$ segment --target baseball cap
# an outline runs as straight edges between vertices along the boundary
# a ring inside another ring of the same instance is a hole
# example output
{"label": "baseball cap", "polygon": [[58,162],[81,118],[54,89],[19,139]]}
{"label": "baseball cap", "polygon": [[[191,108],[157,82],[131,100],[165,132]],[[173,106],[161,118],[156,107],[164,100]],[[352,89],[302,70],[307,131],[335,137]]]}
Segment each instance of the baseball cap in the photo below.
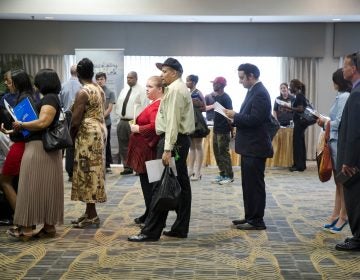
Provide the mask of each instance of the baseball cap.
{"label": "baseball cap", "polygon": [[163,66],[167,66],[174,69],[182,74],[183,73],[183,69],[181,63],[180,65],[179,61],[174,58],[170,57],[165,60],[164,63],[156,63],[156,67],[160,70],[161,70]]}
{"label": "baseball cap", "polygon": [[221,77],[217,77],[212,81],[210,82],[214,83],[218,83],[224,85],[222,86],[226,86],[227,82],[225,78],[220,76]]}

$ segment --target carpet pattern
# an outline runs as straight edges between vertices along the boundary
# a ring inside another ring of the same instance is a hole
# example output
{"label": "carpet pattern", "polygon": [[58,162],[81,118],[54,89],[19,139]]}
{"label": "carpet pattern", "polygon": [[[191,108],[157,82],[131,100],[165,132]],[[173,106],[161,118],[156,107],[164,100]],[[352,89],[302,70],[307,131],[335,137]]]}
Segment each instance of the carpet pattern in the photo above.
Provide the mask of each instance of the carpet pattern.
{"label": "carpet pattern", "polygon": [[[266,170],[267,202],[265,217],[267,231],[241,231],[231,226],[231,220],[241,218],[243,214],[242,194],[239,169],[235,167],[235,182],[229,185],[221,186],[210,183],[212,178],[217,175],[217,168],[204,168],[202,181],[192,182],[193,201],[189,238],[179,239],[162,236],[159,242],[133,243],[126,241],[128,235],[138,234],[139,227],[133,223],[133,219],[141,214],[144,209],[138,176],[119,176],[120,170],[114,170],[114,174],[107,175],[107,190],[108,202],[96,206],[102,222],[100,228],[74,229],[70,226],[70,221],[82,214],[84,207],[83,203],[70,201],[70,183],[65,182],[65,224],[57,228],[57,236],[52,239],[41,239],[24,242],[8,238],[5,233],[6,227],[0,227],[0,279],[185,279],[360,279],[360,253],[339,252],[334,249],[335,244],[351,234],[348,225],[339,235],[323,231],[321,227],[332,209],[335,186],[333,182],[319,183],[314,165],[304,172],[292,173],[285,169],[270,169]],[[168,230],[175,219],[175,212],[170,212],[167,222]]]}

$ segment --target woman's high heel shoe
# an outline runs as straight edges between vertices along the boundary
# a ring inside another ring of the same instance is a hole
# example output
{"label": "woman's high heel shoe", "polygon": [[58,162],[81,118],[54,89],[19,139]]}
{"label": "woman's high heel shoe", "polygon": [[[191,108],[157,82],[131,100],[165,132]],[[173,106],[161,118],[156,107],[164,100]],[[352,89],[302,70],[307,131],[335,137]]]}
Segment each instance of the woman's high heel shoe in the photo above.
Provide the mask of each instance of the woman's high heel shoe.
{"label": "woman's high heel shoe", "polygon": [[78,224],[79,223],[88,217],[88,215],[86,214],[81,215],[79,218],[75,219],[77,220],[73,220],[72,219],[71,224]]}
{"label": "woman's high heel shoe", "polygon": [[201,180],[202,176],[202,175],[197,176],[194,174],[195,175],[191,176],[190,180],[192,181],[196,181]]}
{"label": "woman's high heel shoe", "polygon": [[95,217],[91,219],[87,218],[84,219],[80,222],[78,224],[74,224],[73,228],[84,228],[88,227],[92,225],[94,225],[98,228],[100,225],[100,220],[98,216]]}
{"label": "woman's high heel shoe", "polygon": [[325,224],[324,223],[323,228],[327,230],[335,226],[335,225],[339,219],[339,217],[335,219],[332,223]]}
{"label": "woman's high heel shoe", "polygon": [[335,225],[329,229],[330,232],[335,234],[341,232],[345,225],[346,226],[348,224],[348,220],[346,220],[340,227],[336,227]]}

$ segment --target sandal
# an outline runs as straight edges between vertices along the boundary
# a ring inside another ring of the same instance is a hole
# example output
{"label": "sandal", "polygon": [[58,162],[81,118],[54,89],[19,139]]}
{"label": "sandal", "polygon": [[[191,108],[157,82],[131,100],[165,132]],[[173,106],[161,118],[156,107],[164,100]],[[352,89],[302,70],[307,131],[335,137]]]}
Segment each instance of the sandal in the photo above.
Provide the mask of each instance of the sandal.
{"label": "sandal", "polygon": [[73,226],[75,228],[85,228],[89,226],[94,225],[98,228],[100,225],[100,218],[97,216],[93,217],[95,218],[90,219],[86,218],[82,220],[82,221],[78,223]]}
{"label": "sandal", "polygon": [[11,227],[13,228],[9,228],[6,232],[10,237],[16,238],[23,241],[27,241],[31,240],[34,236],[32,232],[31,234],[24,233],[22,227]]}
{"label": "sandal", "polygon": [[33,237],[38,238],[54,238],[56,234],[56,230],[52,231],[48,231],[43,228],[39,231],[39,232],[33,235]]}
{"label": "sandal", "polygon": [[89,216],[85,213],[86,214],[81,215],[78,219],[74,220],[71,221],[71,224],[77,224],[81,222]]}

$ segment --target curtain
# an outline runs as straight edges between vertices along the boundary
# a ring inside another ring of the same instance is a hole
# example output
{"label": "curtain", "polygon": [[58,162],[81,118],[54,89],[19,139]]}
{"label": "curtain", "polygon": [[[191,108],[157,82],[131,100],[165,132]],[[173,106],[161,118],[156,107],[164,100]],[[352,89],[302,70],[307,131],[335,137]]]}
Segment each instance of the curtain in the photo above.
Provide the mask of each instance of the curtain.
{"label": "curtain", "polygon": [[[317,99],[317,81],[319,62],[318,58],[283,58],[282,69],[283,81],[287,81],[289,82],[293,79],[298,79],[304,83],[306,88],[306,97],[314,106],[314,108],[317,108],[317,104],[315,102]],[[306,131],[305,139],[306,143],[307,151],[307,159],[311,160],[315,159],[316,148],[318,139],[318,134],[316,131],[316,124],[309,127]]]}
{"label": "curtain", "polygon": [[51,68],[55,70],[58,74],[61,81],[64,81],[64,75],[65,71],[69,72],[70,67],[67,69],[64,68],[65,64],[64,57],[63,55],[43,55],[21,54],[0,54],[0,64],[3,65],[8,64],[12,61],[17,60],[21,60],[25,71],[30,75],[34,77],[39,70],[43,68]]}

